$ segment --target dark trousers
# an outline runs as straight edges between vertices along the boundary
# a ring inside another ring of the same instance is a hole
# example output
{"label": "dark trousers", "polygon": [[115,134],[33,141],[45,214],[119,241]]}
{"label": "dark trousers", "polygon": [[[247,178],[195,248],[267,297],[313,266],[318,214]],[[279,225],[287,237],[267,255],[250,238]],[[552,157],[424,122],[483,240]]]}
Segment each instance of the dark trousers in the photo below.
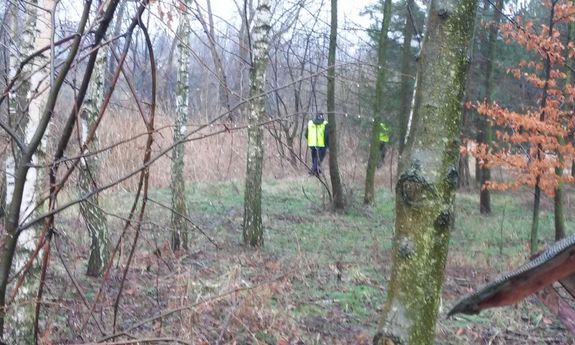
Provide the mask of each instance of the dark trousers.
{"label": "dark trousers", "polygon": [[386,151],[387,147],[386,142],[380,142],[379,145],[379,150],[380,156],[377,165],[378,168],[382,166],[383,166],[384,161],[385,159]]}
{"label": "dark trousers", "polygon": [[312,164],[311,173],[314,174],[318,175],[322,172],[320,167],[323,160],[326,154],[326,147],[310,147],[312,158]]}

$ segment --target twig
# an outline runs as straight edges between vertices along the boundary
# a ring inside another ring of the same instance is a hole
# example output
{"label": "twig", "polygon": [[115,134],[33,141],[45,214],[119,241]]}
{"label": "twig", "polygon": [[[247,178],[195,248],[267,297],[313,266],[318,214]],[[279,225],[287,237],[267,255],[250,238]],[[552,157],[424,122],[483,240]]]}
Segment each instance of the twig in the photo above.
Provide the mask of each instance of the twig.
{"label": "twig", "polygon": [[263,286],[269,285],[284,278],[297,271],[298,270],[292,270],[260,284],[248,287],[236,288],[229,290],[219,295],[207,298],[201,301],[165,310],[157,315],[147,318],[135,323],[122,331],[102,338],[97,341],[98,344],[102,344],[111,339],[113,339],[123,335],[146,324],[154,321],[158,319],[164,318],[170,315],[181,311],[194,309],[202,305],[220,300],[230,295],[248,291],[254,290]]}
{"label": "twig", "polygon": [[[82,289],[72,274],[62,255],[59,244],[58,236],[57,235],[54,241],[57,255],[60,260],[63,267],[75,288],[85,306],[88,308],[90,307],[89,303]],[[104,334],[104,329],[103,327],[93,313],[91,315],[101,333]]]}
{"label": "twig", "polygon": [[220,249],[219,245],[202,229],[192,221],[189,217],[178,212],[171,207],[161,203],[148,197],[147,200],[164,208],[169,210],[178,216],[183,218],[195,228],[211,242],[216,248],[216,249]]}
{"label": "twig", "polygon": [[[151,94],[150,113],[148,118],[142,112],[142,117],[145,123],[148,134],[148,138],[146,143],[144,156],[143,165],[147,166],[151,159],[152,146],[153,142],[154,125],[156,105],[156,88],[157,86],[155,57],[153,49],[153,45],[149,36],[147,28],[141,19],[143,11],[138,14],[138,24],[144,36],[150,59],[151,81]],[[135,198],[130,215],[134,214],[133,212],[136,208],[138,202],[140,191],[142,191],[142,202],[137,222],[136,231],[134,239],[123,274],[118,293],[114,304],[113,329],[115,332],[119,305],[128,271],[134,255],[140,233],[142,221],[144,217],[147,202],[149,182],[149,167],[144,169],[140,173],[140,180],[138,186],[138,192]],[[148,1],[144,1],[142,9],[147,5]]]}
{"label": "twig", "polygon": [[73,345],[127,345],[131,344],[152,343],[164,342],[169,343],[176,343],[188,345],[192,345],[194,343],[181,339],[177,338],[163,337],[158,337],[156,338],[141,338],[129,340],[122,341],[108,342],[98,342],[84,343],[70,344]]}

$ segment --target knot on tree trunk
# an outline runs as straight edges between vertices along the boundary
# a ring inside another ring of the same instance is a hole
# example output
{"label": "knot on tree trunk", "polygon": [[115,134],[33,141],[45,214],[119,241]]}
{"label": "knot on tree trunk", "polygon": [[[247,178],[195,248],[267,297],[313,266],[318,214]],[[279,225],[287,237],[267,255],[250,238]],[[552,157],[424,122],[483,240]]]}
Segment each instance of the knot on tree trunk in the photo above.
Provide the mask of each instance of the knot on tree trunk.
{"label": "knot on tree trunk", "polygon": [[373,345],[403,345],[404,343],[400,338],[394,335],[387,333],[377,332],[379,333],[376,333],[373,339]]}
{"label": "knot on tree trunk", "polygon": [[447,175],[447,183],[453,188],[457,187],[459,179],[459,174],[458,169],[454,166],[453,166],[448,170]]}
{"label": "knot on tree trunk", "polygon": [[422,176],[420,163],[417,160],[412,163],[411,167],[402,174],[398,182],[397,192],[402,201],[409,206],[417,208],[423,206],[424,203],[435,195],[433,186]]}
{"label": "knot on tree trunk", "polygon": [[451,2],[446,1],[442,1],[437,3],[437,7],[436,12],[439,17],[443,20],[445,20],[452,16],[455,10],[455,5]]}
{"label": "knot on tree trunk", "polygon": [[437,217],[435,221],[435,224],[436,228],[444,229],[450,225],[453,219],[452,215],[451,210],[445,209],[447,210],[442,210]]}
{"label": "knot on tree trunk", "polygon": [[404,236],[403,236],[399,239],[398,244],[398,254],[400,258],[404,259],[408,259],[412,257],[415,253],[415,247],[413,243],[408,237]]}
{"label": "knot on tree trunk", "polygon": [[447,19],[451,14],[449,10],[446,8],[439,8],[437,12],[438,16],[443,19]]}

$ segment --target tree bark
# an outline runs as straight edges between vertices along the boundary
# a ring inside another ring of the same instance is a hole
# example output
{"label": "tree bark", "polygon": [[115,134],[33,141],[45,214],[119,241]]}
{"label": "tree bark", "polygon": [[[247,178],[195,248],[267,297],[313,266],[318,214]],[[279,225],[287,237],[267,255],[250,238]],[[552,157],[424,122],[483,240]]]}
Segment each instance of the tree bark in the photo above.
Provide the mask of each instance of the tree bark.
{"label": "tree bark", "polygon": [[[189,14],[185,11],[180,12],[180,19],[177,32],[178,39],[177,50],[177,60],[178,66],[176,86],[176,115],[175,126],[173,132],[173,141],[175,145],[172,152],[171,183],[172,196],[171,203],[172,210],[171,219],[172,234],[171,239],[171,246],[173,250],[177,250],[181,247],[187,250],[188,246],[189,228],[185,217],[187,217],[187,209],[185,193],[184,166],[184,162],[185,144],[181,142],[185,135],[186,131],[186,125],[189,109],[189,72],[190,46],[190,29]],[[184,0],[185,7],[189,9],[190,0]]]}
{"label": "tree bark", "polygon": [[259,0],[256,12],[253,45],[253,53],[250,72],[250,96],[248,122],[248,144],[247,163],[244,202],[243,233],[243,240],[245,244],[255,247],[262,247],[264,242],[261,209],[261,186],[264,148],[262,123],[265,117],[265,96],[264,91],[267,62],[267,55],[269,48],[269,36],[271,16],[271,11],[269,0]]}
{"label": "tree bark", "polygon": [[228,113],[228,117],[230,121],[234,121],[235,118],[230,98],[231,91],[228,84],[228,80],[221,57],[217,50],[217,43],[213,19],[213,15],[211,7],[211,0],[207,0],[206,2],[208,23],[207,24],[201,13],[201,10],[198,2],[196,0],[196,17],[200,23],[208,39],[210,52],[213,61],[218,84],[219,96],[218,94],[219,101],[221,106],[225,107]]}
{"label": "tree bark", "polygon": [[338,162],[338,142],[337,123],[335,113],[335,64],[336,54],[337,32],[337,0],[331,0],[331,17],[329,43],[327,78],[327,109],[329,128],[329,158],[330,178],[332,187],[333,203],[334,210],[341,210],[345,208],[345,200]]}
{"label": "tree bark", "polygon": [[405,138],[407,130],[409,115],[411,108],[411,102],[413,94],[413,84],[411,74],[412,69],[411,67],[413,57],[411,43],[414,31],[414,27],[415,23],[413,21],[412,10],[414,7],[414,0],[407,0],[405,15],[406,18],[403,33],[404,40],[402,48],[401,77],[400,94],[401,100],[399,116],[399,150],[400,156],[403,151],[405,144]]}
{"label": "tree bark", "polygon": [[[118,37],[121,33],[125,10],[128,2],[126,1],[121,1],[119,4],[113,30],[113,34],[112,38]],[[107,60],[107,68],[105,80],[103,90],[108,90],[111,84],[114,71],[116,68],[116,60],[113,54],[110,54],[111,58]],[[115,50],[118,45],[118,41],[116,39],[111,45],[111,50]]]}
{"label": "tree bark", "polygon": [[541,189],[539,185],[540,179],[537,175],[534,191],[534,198],[532,212],[532,222],[530,238],[530,255],[534,255],[538,250],[538,237],[540,205],[541,193]]}
{"label": "tree bark", "polygon": [[[566,236],[565,225],[565,219],[563,203],[563,184],[560,180],[556,188],[555,187],[554,204],[554,217],[555,237],[555,241],[558,241]],[[563,168],[556,168],[555,172],[559,176],[561,176],[563,172]]]}
{"label": "tree bark", "polygon": [[[563,173],[563,168],[556,168],[554,172],[558,175],[559,183],[555,189],[554,200],[554,214],[555,236],[555,240],[558,241],[566,236],[565,223],[565,219],[563,203],[563,184],[561,180]],[[568,25],[566,47],[575,37],[575,22],[570,21]],[[565,85],[571,85],[573,78],[573,72],[569,69],[565,70],[566,76]],[[569,57],[568,52],[565,60],[568,65],[572,66],[573,59]],[[563,163],[565,159],[562,154],[558,151],[558,158]],[[566,139],[573,139],[568,137],[560,139],[560,143],[564,144]],[[575,5],[575,0],[572,0],[572,4]]]}
{"label": "tree bark", "polygon": [[468,63],[468,49],[472,38],[477,0],[432,0],[429,6],[425,37],[419,59],[413,114],[404,152],[401,158],[399,177],[396,190],[396,218],[393,253],[393,264],[389,290],[378,331],[373,341],[374,345],[412,344],[417,345],[433,344],[441,290],[450,234],[453,226],[453,207],[457,182],[457,167],[459,156],[459,138],[463,93]]}
{"label": "tree bark", "polygon": [[379,136],[381,129],[380,124],[383,120],[382,114],[385,102],[383,93],[386,80],[386,70],[384,66],[387,59],[388,33],[391,21],[392,0],[385,0],[383,10],[383,17],[378,44],[378,65],[373,113],[373,120],[369,153],[366,173],[364,199],[364,204],[373,204],[375,192],[374,182],[377,165],[380,158],[379,147]]}
{"label": "tree bark", "polygon": [[[87,269],[87,275],[95,277],[101,275],[107,264],[110,256],[110,238],[106,216],[100,207],[98,194],[96,193],[80,204],[80,211],[86,225],[91,240],[89,257]],[[104,88],[106,75],[107,57],[107,51],[100,51],[97,59],[96,64],[92,78],[90,95],[84,105],[85,108],[80,117],[80,123],[82,143],[83,145],[91,128],[95,125],[104,97]],[[79,170],[79,183],[80,195],[87,195],[93,192],[97,189],[100,169],[100,165],[99,161],[95,155],[89,155],[90,152],[96,152],[99,148],[99,143],[98,138],[95,134],[87,150],[82,153],[87,155],[82,159]]]}
{"label": "tree bark", "polygon": [[[495,54],[495,48],[501,16],[499,9],[503,9],[503,0],[497,0],[496,5],[497,9],[493,9],[494,17],[488,32],[488,36],[485,57],[485,77],[484,81],[485,99],[486,103],[491,101],[492,85],[493,59]],[[491,171],[485,164],[480,167],[481,171],[480,176],[480,214],[491,214],[491,197],[490,190],[484,187],[485,183],[491,179]],[[478,129],[478,143],[483,143],[489,145],[493,139],[493,130],[487,121],[484,119],[480,122],[483,127]],[[485,1],[485,13],[488,13],[488,9],[490,5],[489,1]]]}
{"label": "tree bark", "polygon": [[[534,196],[532,218],[532,223],[530,245],[530,254],[533,255],[537,252],[539,218],[541,193],[540,182],[540,176],[537,175],[534,190]],[[551,60],[548,52],[544,62],[545,83],[543,87],[540,107],[541,111],[539,119],[542,123],[547,118],[545,108],[547,104],[549,87],[549,82],[551,78]],[[549,19],[549,37],[553,36],[554,28],[555,5],[557,5],[557,1],[552,1],[551,4]],[[544,153],[542,145],[538,143],[537,148],[536,160],[541,160]]]}
{"label": "tree bark", "polygon": [[[53,75],[54,79],[50,78],[51,86],[40,90],[48,91],[45,100],[45,106],[40,109],[33,108],[41,113],[35,126],[29,126],[30,132],[26,137],[26,142],[19,141],[17,135],[13,136],[13,141],[17,142],[17,146],[20,150],[20,161],[15,167],[12,183],[9,187],[10,200],[7,200],[7,208],[4,220],[4,231],[0,240],[3,244],[0,248],[0,340],[4,337],[4,324],[6,317],[6,295],[10,275],[15,258],[18,240],[21,235],[20,228],[21,222],[27,215],[23,208],[28,197],[29,188],[34,188],[29,182],[28,175],[33,176],[36,163],[35,158],[41,151],[46,134],[54,114],[54,109],[64,82],[78,53],[80,45],[88,20],[92,0],[85,0],[83,12],[65,59],[59,67],[57,75]],[[75,110],[83,101],[96,58],[96,54],[92,53],[87,64],[81,86],[78,90],[74,108],[66,125],[62,139],[67,143],[72,131],[75,122],[77,111]],[[103,33],[108,26],[118,2],[117,0],[112,0],[99,23],[94,35],[94,44],[100,44],[103,37]],[[64,151],[65,146],[60,142],[58,150]],[[61,158],[61,154],[57,153],[54,162]],[[51,22],[50,18],[42,21],[43,24]],[[38,315],[39,305],[36,309],[36,315]],[[41,31],[45,33],[50,31],[46,29]],[[31,108],[29,113],[34,113]]]}
{"label": "tree bark", "polygon": [[[15,297],[13,309],[7,321],[10,331],[7,336],[10,344],[31,344],[36,342],[35,315],[37,305],[36,298],[40,282],[38,278],[40,263],[37,257],[28,269],[24,270],[27,263],[36,249],[40,235],[41,227],[36,226],[31,229],[22,232],[17,238],[14,249],[13,266],[12,270],[26,275]],[[20,127],[20,139],[26,143],[31,141],[42,118],[42,113],[49,90],[49,68],[41,66],[49,61],[51,53],[47,52],[42,58],[37,58],[24,69],[23,82],[17,92],[15,112],[11,112],[12,119],[11,123]],[[41,168],[31,168],[26,175],[26,181],[23,187],[21,200],[14,200],[15,172],[24,162],[20,148],[15,148],[15,154],[7,160],[7,187],[6,202],[9,208],[13,202],[19,203],[20,219],[24,219],[40,209],[42,205],[36,205],[38,197],[44,193],[44,174]],[[50,44],[52,30],[50,13],[38,8],[54,9],[54,0],[33,0],[26,4],[24,8],[27,16],[22,37],[23,50],[19,60],[27,56],[37,49]],[[44,162],[45,156],[46,139],[42,139],[40,146],[31,157],[31,165],[37,165]]]}

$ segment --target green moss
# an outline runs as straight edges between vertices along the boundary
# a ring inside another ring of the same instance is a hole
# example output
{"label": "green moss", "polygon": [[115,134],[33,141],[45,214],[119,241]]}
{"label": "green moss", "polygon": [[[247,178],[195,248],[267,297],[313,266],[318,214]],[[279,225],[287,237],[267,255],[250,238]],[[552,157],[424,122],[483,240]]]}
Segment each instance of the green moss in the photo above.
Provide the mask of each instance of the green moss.
{"label": "green moss", "polygon": [[458,143],[462,93],[466,71],[465,47],[469,44],[472,32],[475,0],[459,2],[444,2],[441,8],[434,8],[438,12],[430,15],[426,34],[428,38],[421,54],[413,122],[412,134],[400,166],[402,173],[398,183],[396,205],[396,228],[394,262],[390,291],[382,320],[382,328],[401,338],[408,344],[432,344],[435,337],[435,327],[451,228],[454,224],[453,213],[453,204],[457,179]]}

